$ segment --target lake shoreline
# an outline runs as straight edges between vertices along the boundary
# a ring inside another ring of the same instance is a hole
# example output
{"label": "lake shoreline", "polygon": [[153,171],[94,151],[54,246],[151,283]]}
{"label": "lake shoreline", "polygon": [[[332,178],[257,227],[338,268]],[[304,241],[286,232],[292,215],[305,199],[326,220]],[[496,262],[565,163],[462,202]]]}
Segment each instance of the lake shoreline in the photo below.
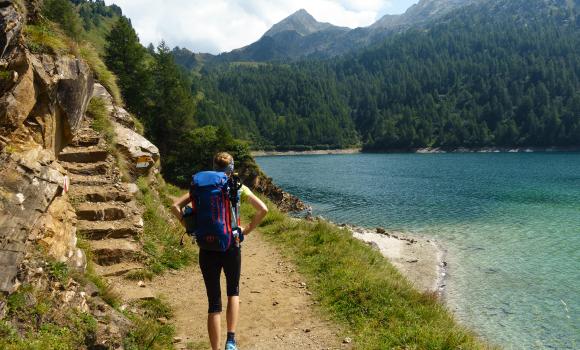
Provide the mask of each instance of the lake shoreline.
{"label": "lake shoreline", "polygon": [[368,153],[366,154],[379,153],[405,153],[428,154],[463,153],[548,153],[571,152],[580,152],[580,147],[485,147],[471,148],[463,147],[453,148],[431,147],[423,148],[401,149],[379,150],[364,150],[360,148],[334,149],[326,150],[298,151],[252,151],[251,154],[254,157],[277,156],[290,156],[313,155],[330,155],[353,154]]}
{"label": "lake shoreline", "polygon": [[253,157],[276,156],[285,156],[308,155],[325,155],[348,154],[355,154],[362,153],[362,148],[348,148],[346,149],[337,149],[323,150],[301,151],[252,151],[251,154]]}
{"label": "lake shoreline", "polygon": [[336,226],[342,227],[350,231],[353,237],[368,244],[372,247],[377,250],[395,266],[418,290],[435,293],[440,297],[444,299],[448,263],[446,262],[447,251],[439,241],[396,231],[391,231],[381,228],[374,229],[346,224],[341,224]]}

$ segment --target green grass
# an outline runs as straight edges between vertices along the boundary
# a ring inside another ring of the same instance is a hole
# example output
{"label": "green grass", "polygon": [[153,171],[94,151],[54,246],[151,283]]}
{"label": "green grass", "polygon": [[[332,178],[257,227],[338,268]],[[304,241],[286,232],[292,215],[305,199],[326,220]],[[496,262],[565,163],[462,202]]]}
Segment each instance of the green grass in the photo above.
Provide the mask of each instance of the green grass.
{"label": "green grass", "polygon": [[118,85],[116,76],[108,69],[95,48],[89,43],[86,42],[80,45],[79,52],[80,57],[88,63],[95,75],[97,79],[107,90],[111,95],[116,104],[123,105],[123,102],[120,89]]}
{"label": "green grass", "polygon": [[69,269],[67,264],[63,262],[51,261],[50,261],[48,266],[50,275],[55,279],[59,281],[63,285],[67,283],[70,277]]}
{"label": "green grass", "polygon": [[106,141],[110,145],[114,145],[115,133],[113,125],[109,117],[109,114],[107,110],[105,101],[99,97],[93,97],[90,101],[86,111],[87,115],[92,118],[92,123],[91,127],[95,130],[102,134]]}
{"label": "green grass", "polygon": [[87,262],[87,266],[84,274],[74,277],[83,284],[90,282],[94,284],[99,291],[99,296],[108,304],[114,308],[118,308],[121,302],[121,298],[102,277],[97,274],[95,270],[95,266],[93,260],[93,254],[91,250],[89,241],[82,237],[82,232],[77,235],[78,239],[77,246],[85,252]]}
{"label": "green grass", "polygon": [[174,349],[173,344],[173,339],[175,332],[174,326],[167,324],[163,324],[153,319],[137,317],[132,318],[135,328],[126,336],[124,343],[125,350],[149,350]]}
{"label": "green grass", "polygon": [[[261,225],[260,230],[269,240],[279,246],[297,265],[300,271],[309,281],[310,285],[323,310],[328,313],[346,329],[346,335],[354,338],[357,349],[487,349],[491,347],[478,340],[475,334],[458,324],[449,312],[435,295],[418,291],[378,252],[352,237],[349,232],[324,221],[311,222],[289,218],[269,203],[270,211]],[[246,218],[252,211],[247,204],[241,207]]]}
{"label": "green grass", "polygon": [[55,299],[53,295],[47,291],[37,289],[30,285],[23,285],[18,291],[7,297],[7,315],[4,320],[0,320],[0,349],[13,350],[22,350],[26,349],[37,350],[73,350],[81,348],[87,343],[89,339],[94,339],[97,325],[96,321],[92,315],[70,309],[63,309],[60,300]]}
{"label": "green grass", "polygon": [[113,26],[119,18],[116,16],[112,17],[102,17],[98,26],[92,26],[90,30],[84,32],[83,38],[87,41],[90,42],[97,52],[100,57],[104,57],[105,53],[105,49],[107,44],[106,38],[110,32]]}
{"label": "green grass", "polygon": [[173,349],[173,339],[175,332],[173,325],[160,322],[159,319],[164,318],[167,320],[173,317],[173,312],[170,306],[165,303],[162,299],[156,299],[138,301],[133,304],[139,309],[138,314],[127,314],[134,324],[134,327],[125,340],[125,349],[129,350],[154,349]]}
{"label": "green grass", "polygon": [[134,115],[131,115],[133,119],[135,127],[135,131],[139,134],[143,136],[145,132],[145,130],[144,126],[140,120]]}
{"label": "green grass", "polygon": [[162,299],[154,298],[154,299],[138,301],[137,303],[139,308],[142,310],[144,316],[148,318],[153,319],[163,318],[170,319],[174,316],[173,311],[169,305]]}
{"label": "green grass", "polygon": [[59,29],[57,25],[49,21],[42,21],[34,25],[25,25],[24,32],[25,37],[28,48],[34,53],[41,53],[65,55],[71,53],[70,39],[68,39],[64,33]]}
{"label": "green grass", "polygon": [[11,80],[12,76],[12,75],[11,71],[7,70],[3,68],[1,68],[0,71],[0,80],[3,81],[7,81]]}
{"label": "green grass", "polygon": [[27,8],[25,4],[25,0],[16,0],[13,2],[16,8],[22,15],[25,20],[26,20],[28,13],[28,12]]}
{"label": "green grass", "polygon": [[152,271],[148,270],[140,269],[141,270],[137,270],[131,271],[125,274],[124,277],[129,280],[140,281],[149,280],[149,281],[153,279],[154,275]]}
{"label": "green grass", "polygon": [[[182,227],[168,221],[166,215],[170,215],[167,208],[170,201],[164,194],[167,190],[164,183],[157,181],[157,185],[149,182],[147,178],[141,177],[136,181],[140,191],[137,197],[138,201],[145,207],[145,211],[143,215],[144,223],[143,246],[149,258],[147,262],[147,266],[150,271],[155,274],[159,274],[168,269],[179,269],[192,263],[197,260],[197,255],[193,245],[186,240],[184,246],[180,245],[180,239],[184,231]],[[156,186],[156,191],[151,187]]]}
{"label": "green grass", "polygon": [[93,97],[90,101],[87,110],[87,115],[92,118],[92,122],[91,127],[95,130],[102,134],[107,144],[107,151],[113,155],[116,162],[116,166],[119,168],[123,181],[127,182],[131,182],[131,176],[128,168],[128,164],[126,159],[116,147],[116,142],[115,140],[116,136],[114,127],[106,107],[105,101],[99,97]]}
{"label": "green grass", "polygon": [[90,42],[86,41],[78,43],[71,39],[61,30],[57,24],[47,20],[43,20],[38,23],[33,25],[26,25],[24,32],[27,46],[34,53],[42,53],[62,55],[70,54],[82,58],[88,64],[95,75],[96,79],[103,85],[112,96],[116,104],[123,105],[122,95],[115,75],[107,67],[99,54],[99,50],[94,47]]}

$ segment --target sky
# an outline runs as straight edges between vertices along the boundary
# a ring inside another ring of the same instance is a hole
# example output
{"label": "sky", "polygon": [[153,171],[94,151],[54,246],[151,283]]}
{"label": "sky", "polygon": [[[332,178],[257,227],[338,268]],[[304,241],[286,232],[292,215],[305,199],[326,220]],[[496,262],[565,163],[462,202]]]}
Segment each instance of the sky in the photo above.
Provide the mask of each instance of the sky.
{"label": "sky", "polygon": [[164,39],[169,47],[177,46],[186,48],[192,51],[216,54],[245,46],[257,41],[270,27],[303,7],[318,21],[352,28],[368,26],[386,14],[400,14],[419,0],[106,0],[107,5],[114,3],[121,7],[125,15],[130,18],[143,46],[152,43],[156,45]]}

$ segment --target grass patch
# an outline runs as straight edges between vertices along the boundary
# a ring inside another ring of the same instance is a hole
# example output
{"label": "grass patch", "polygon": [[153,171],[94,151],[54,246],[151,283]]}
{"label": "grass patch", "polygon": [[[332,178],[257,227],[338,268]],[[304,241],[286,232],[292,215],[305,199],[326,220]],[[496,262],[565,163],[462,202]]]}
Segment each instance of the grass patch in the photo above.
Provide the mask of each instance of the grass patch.
{"label": "grass patch", "polygon": [[135,325],[134,329],[129,333],[125,341],[125,348],[129,350],[146,349],[173,349],[173,338],[175,334],[175,330],[173,326],[158,320],[163,319],[167,320],[173,317],[173,312],[170,306],[165,303],[162,299],[155,298],[155,299],[134,302],[134,306],[138,308],[139,314],[129,314],[128,316]]}
{"label": "grass patch", "polygon": [[95,26],[91,26],[90,30],[85,30],[83,37],[86,41],[90,42],[97,52],[100,57],[104,57],[105,53],[105,49],[107,44],[106,38],[110,32],[113,26],[118,20],[118,16],[110,17],[101,16],[99,25]]}
{"label": "grass patch", "polygon": [[[310,222],[303,220],[291,219],[269,203],[269,212],[262,224],[260,230],[270,241],[278,245],[297,265],[301,273],[308,279],[314,293],[323,309],[348,330],[348,335],[354,337],[357,349],[487,349],[491,347],[478,340],[475,334],[457,323],[442,303],[432,294],[419,292],[379,253],[352,237],[349,232],[323,221]],[[243,207],[243,214],[247,217],[251,210],[246,203]]]}
{"label": "grass patch", "polygon": [[171,222],[167,219],[167,215],[170,215],[166,209],[169,200],[163,194],[167,189],[162,181],[155,192],[152,188],[152,184],[148,182],[147,178],[142,177],[137,180],[137,184],[140,190],[137,197],[138,201],[145,207],[145,211],[143,215],[144,223],[144,228],[143,243],[144,249],[148,256],[147,266],[152,273],[159,274],[168,269],[178,269],[188,265],[197,259],[197,255],[192,244],[188,243],[180,246],[180,240],[183,232],[183,228],[177,224]]}
{"label": "grass patch", "polygon": [[135,127],[135,131],[139,134],[143,136],[145,131],[144,125],[142,123],[135,115],[132,115],[132,117]]}
{"label": "grass patch", "polygon": [[169,305],[165,303],[162,299],[156,298],[148,300],[143,300],[138,302],[138,306],[143,312],[145,317],[153,319],[164,318],[169,319],[173,317],[173,311]]}
{"label": "grass patch", "polygon": [[33,25],[25,25],[24,29],[24,33],[27,45],[31,52],[41,54],[55,54],[62,55],[71,53],[71,45],[70,41],[63,32],[59,29],[57,25],[49,21],[41,21],[37,24]]}
{"label": "grass patch", "polygon": [[152,280],[154,276],[153,272],[149,270],[140,269],[138,270],[131,271],[125,274],[124,277],[129,280],[139,281],[148,280]]}
{"label": "grass patch", "polygon": [[86,111],[87,115],[92,118],[92,123],[91,127],[95,130],[102,134],[106,141],[110,145],[114,145],[115,133],[113,125],[109,117],[109,113],[106,107],[106,103],[103,98],[97,97],[93,97],[90,101]]}
{"label": "grass patch", "polygon": [[114,127],[109,115],[109,113],[106,107],[106,103],[101,97],[93,97],[90,101],[87,110],[87,115],[92,118],[92,122],[91,127],[95,130],[102,134],[107,144],[107,150],[115,157],[116,165],[119,169],[122,176],[122,180],[129,183],[131,178],[128,168],[127,161],[120,151],[115,147],[116,143],[115,138],[116,136]]}
{"label": "grass patch", "polygon": [[107,90],[111,95],[116,104],[121,105],[123,104],[120,89],[117,83],[117,78],[106,66],[94,47],[89,43],[84,43],[80,45],[79,51],[80,57],[84,59],[89,65],[95,74],[97,79]]}
{"label": "grass patch", "polygon": [[125,339],[124,346],[126,350],[139,350],[148,349],[153,350],[160,349],[173,349],[173,339],[175,332],[173,325],[163,324],[153,319],[136,317],[130,317],[134,324],[134,329],[129,333]]}
{"label": "grass patch", "polygon": [[16,8],[22,15],[25,21],[26,21],[28,14],[28,10],[25,3],[25,0],[16,0],[13,2]]}
{"label": "grass patch", "polygon": [[77,247],[83,250],[85,253],[87,261],[87,266],[84,275],[75,276],[82,284],[86,284],[87,281],[93,283],[99,291],[99,296],[108,304],[114,308],[118,308],[121,302],[121,298],[101,276],[96,273],[93,258],[93,254],[91,250],[89,241],[82,237],[82,232],[78,237]]}
{"label": "grass patch", "polygon": [[62,262],[53,261],[49,262],[49,272],[51,276],[52,277],[57,280],[63,285],[67,283],[70,277],[69,269],[67,264],[63,262]]}
{"label": "grass patch", "polygon": [[[78,42],[68,37],[58,24],[44,19],[35,24],[25,26],[24,33],[26,39],[26,43],[31,52],[36,53],[40,53],[61,55],[70,54],[82,58],[90,67],[96,78],[107,90],[111,95],[116,104],[123,105],[122,95],[118,85],[116,76],[109,70],[99,55],[99,51],[88,41]],[[88,40],[95,41],[91,36]]]}
{"label": "grass patch", "polygon": [[71,309],[61,309],[61,300],[55,300],[50,292],[37,290],[30,285],[23,285],[18,291],[7,297],[7,315],[4,320],[0,321],[0,349],[12,350],[31,349],[55,349],[72,350],[82,348],[92,340],[96,331],[97,323],[92,315]]}

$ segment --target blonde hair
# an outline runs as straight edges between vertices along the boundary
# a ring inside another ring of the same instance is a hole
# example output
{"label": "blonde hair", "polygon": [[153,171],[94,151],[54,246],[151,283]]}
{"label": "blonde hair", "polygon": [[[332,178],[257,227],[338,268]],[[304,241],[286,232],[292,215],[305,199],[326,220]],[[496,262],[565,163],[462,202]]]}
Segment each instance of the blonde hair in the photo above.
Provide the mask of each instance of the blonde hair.
{"label": "blonde hair", "polygon": [[214,169],[224,169],[228,167],[232,162],[233,160],[233,156],[226,152],[220,152],[215,155],[213,159],[213,163]]}

